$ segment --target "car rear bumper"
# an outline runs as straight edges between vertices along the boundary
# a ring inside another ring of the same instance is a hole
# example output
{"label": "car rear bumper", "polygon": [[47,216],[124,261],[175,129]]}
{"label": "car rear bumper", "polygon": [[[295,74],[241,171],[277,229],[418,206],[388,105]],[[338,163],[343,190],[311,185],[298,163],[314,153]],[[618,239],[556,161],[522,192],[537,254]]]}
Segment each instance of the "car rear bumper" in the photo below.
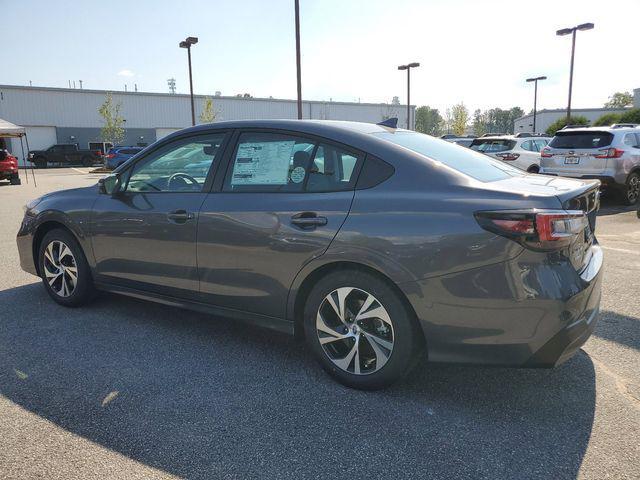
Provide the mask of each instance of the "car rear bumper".
{"label": "car rear bumper", "polygon": [[493,365],[537,367],[551,367],[566,361],[584,344],[594,329],[600,304],[602,251],[598,245],[591,247],[591,258],[586,268],[579,274],[568,262],[540,261],[540,254],[527,251],[514,260],[477,269],[400,285],[416,311],[425,335],[429,359],[433,361]]}
{"label": "car rear bumper", "polygon": [[541,167],[541,173],[546,175],[557,176],[587,180],[594,179],[600,180],[603,187],[617,187],[625,184],[626,180],[627,174],[623,172],[619,172],[608,169],[598,174],[580,174],[576,172],[566,172],[560,169],[556,169]]}

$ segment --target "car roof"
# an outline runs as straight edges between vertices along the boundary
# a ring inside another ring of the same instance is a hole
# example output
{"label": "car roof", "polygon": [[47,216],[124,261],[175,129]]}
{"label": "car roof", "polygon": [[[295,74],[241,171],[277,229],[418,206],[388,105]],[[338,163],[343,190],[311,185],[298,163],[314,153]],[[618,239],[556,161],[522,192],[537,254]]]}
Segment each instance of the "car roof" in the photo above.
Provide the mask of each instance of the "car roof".
{"label": "car roof", "polygon": [[590,127],[584,126],[586,127],[567,128],[559,130],[555,133],[566,132],[600,132],[604,131],[612,133],[620,132],[621,133],[626,133],[631,132],[638,133],[640,132],[640,128],[636,127],[618,127],[608,126]]}
{"label": "car roof", "polygon": [[279,119],[267,119],[263,120],[243,120],[223,121],[195,126],[182,131],[192,131],[216,129],[237,128],[269,128],[286,130],[303,131],[310,133],[321,133],[329,131],[342,131],[349,130],[355,132],[367,134],[388,131],[398,131],[404,129],[395,129],[371,123],[358,122],[352,121],[328,120],[301,120]]}

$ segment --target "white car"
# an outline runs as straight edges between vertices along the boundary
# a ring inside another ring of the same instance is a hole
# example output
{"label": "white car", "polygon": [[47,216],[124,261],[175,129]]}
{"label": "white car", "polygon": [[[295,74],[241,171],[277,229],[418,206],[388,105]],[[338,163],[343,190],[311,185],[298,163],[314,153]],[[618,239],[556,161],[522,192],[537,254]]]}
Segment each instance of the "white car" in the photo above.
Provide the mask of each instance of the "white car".
{"label": "white car", "polygon": [[551,137],[528,133],[520,133],[513,135],[483,136],[475,139],[471,144],[470,148],[503,161],[521,169],[533,173],[538,173],[540,170],[540,151],[550,142]]}
{"label": "white car", "polygon": [[603,188],[619,194],[621,200],[628,205],[636,205],[640,196],[640,126],[633,124],[615,124],[609,127],[566,127],[559,131],[549,144],[541,153],[541,173],[583,179],[600,179]]}

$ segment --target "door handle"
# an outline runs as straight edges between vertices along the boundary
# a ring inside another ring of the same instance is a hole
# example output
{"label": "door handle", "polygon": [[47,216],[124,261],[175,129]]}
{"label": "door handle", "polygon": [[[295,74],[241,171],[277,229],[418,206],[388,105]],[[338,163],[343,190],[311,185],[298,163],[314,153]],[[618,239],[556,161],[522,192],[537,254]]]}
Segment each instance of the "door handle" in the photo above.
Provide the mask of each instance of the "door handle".
{"label": "door handle", "polygon": [[184,223],[194,218],[194,214],[183,209],[179,209],[170,212],[167,214],[167,218],[170,222],[175,223]]}
{"label": "door handle", "polygon": [[319,216],[313,212],[303,212],[295,215],[291,217],[291,223],[301,228],[306,229],[310,229],[314,228],[318,226],[322,226],[327,225],[328,221],[326,217]]}

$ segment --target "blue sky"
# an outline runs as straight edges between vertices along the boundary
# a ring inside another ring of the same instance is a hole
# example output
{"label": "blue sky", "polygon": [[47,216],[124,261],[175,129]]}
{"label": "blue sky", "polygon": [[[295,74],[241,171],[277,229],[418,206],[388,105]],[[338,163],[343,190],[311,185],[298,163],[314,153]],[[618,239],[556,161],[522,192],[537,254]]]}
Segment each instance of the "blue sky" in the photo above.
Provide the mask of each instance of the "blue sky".
{"label": "blue sky", "polygon": [[[556,108],[566,106],[570,37],[556,37],[555,30],[585,22],[596,23],[595,30],[578,33],[573,107],[600,107],[612,92],[640,87],[637,46],[637,20],[640,16],[640,0],[622,0],[605,5],[595,0],[484,1],[460,0],[301,0],[301,14],[303,97],[308,99],[373,102],[389,102],[394,95],[406,100],[406,76],[395,69],[399,64],[418,60],[423,65],[412,73],[412,103],[443,108],[462,101],[469,109],[519,106],[529,111],[532,103],[532,87],[523,81],[528,76],[547,75],[550,79],[540,85],[539,107]],[[66,87],[69,80],[83,79],[85,88],[123,90],[125,83],[145,91],[167,91],[166,79],[175,76],[178,92],[188,92],[186,51],[177,47],[180,40],[191,34],[201,40],[193,49],[194,88],[196,93],[232,95],[248,92],[257,97],[295,98],[295,57],[293,0],[178,1],[124,0],[96,1],[0,0],[3,13],[3,39],[14,48],[4,50],[1,83]]]}

